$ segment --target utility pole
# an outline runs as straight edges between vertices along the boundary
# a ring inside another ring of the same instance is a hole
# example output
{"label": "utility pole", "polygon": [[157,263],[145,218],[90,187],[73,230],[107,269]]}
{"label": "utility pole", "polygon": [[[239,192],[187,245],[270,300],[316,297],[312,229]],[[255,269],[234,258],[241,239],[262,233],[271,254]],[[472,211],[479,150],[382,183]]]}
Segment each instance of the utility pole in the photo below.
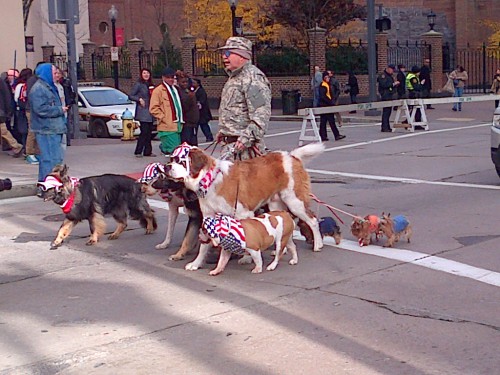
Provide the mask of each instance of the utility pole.
{"label": "utility pole", "polygon": [[[367,0],[367,10],[368,8],[367,17],[368,51],[368,64],[369,86],[369,102],[373,102],[377,101],[376,88],[376,61],[377,57],[376,54],[375,31],[375,0]],[[375,116],[380,114],[380,111],[372,110],[365,111],[365,115],[371,115]]]}
{"label": "utility pole", "polygon": [[77,72],[76,49],[75,26],[75,18],[77,15],[79,10],[74,8],[77,2],[73,1],[66,1],[66,12],[67,18],[66,22],[67,42],[67,64],[68,72],[71,83],[76,95],[74,104],[72,104],[70,114],[72,117],[72,121],[67,120],[72,124],[72,129],[69,129],[68,139],[69,140],[71,133],[74,139],[84,138],[84,135],[80,132],[78,106],[78,83]]}

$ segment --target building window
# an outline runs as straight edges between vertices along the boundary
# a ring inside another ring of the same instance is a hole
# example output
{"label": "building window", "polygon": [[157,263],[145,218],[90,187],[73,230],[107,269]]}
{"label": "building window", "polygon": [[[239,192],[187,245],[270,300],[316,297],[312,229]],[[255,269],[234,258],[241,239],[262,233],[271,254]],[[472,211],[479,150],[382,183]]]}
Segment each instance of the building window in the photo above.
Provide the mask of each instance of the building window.
{"label": "building window", "polygon": [[109,29],[109,26],[107,22],[101,22],[99,25],[99,31],[104,34],[105,33],[107,33]]}

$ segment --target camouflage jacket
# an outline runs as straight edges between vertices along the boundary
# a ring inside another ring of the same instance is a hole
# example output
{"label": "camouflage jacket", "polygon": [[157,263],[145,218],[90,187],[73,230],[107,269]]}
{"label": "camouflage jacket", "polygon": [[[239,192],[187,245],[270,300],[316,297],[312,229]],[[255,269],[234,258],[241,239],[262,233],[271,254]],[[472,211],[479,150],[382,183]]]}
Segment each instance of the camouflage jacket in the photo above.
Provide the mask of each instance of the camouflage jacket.
{"label": "camouflage jacket", "polygon": [[238,136],[241,143],[248,148],[259,143],[263,143],[263,139],[268,127],[271,114],[271,87],[269,81],[263,72],[249,62],[229,74],[229,78],[224,86],[221,97],[221,101],[219,111],[219,129],[220,133],[226,136]]}

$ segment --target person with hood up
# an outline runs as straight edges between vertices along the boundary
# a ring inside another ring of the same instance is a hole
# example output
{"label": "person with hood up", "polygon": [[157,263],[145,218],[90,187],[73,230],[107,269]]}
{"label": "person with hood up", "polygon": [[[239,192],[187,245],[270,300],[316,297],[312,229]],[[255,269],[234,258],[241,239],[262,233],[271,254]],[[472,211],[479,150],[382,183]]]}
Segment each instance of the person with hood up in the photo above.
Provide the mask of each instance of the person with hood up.
{"label": "person with hood up", "polygon": [[36,68],[35,73],[39,78],[33,85],[28,94],[28,101],[30,106],[31,120],[31,129],[35,135],[40,150],[39,161],[39,168],[38,181],[43,182],[46,176],[52,171],[53,167],[63,162],[63,150],[61,144],[63,134],[66,134],[67,130],[65,113],[68,111],[68,107],[62,105],[58,90],[54,83],[57,78],[57,68],[49,63],[45,63]]}

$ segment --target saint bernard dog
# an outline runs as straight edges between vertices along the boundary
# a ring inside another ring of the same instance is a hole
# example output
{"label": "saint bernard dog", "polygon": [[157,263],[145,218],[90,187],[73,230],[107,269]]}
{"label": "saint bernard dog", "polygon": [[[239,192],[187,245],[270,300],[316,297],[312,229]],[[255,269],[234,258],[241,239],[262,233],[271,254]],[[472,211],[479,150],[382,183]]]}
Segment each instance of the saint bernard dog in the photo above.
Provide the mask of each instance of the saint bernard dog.
{"label": "saint bernard dog", "polygon": [[[215,159],[196,147],[183,143],[172,152],[169,174],[172,178],[183,181],[187,188],[197,193],[203,217],[214,216],[218,214],[230,215],[238,219],[243,219],[253,217],[256,210],[267,204],[270,210],[287,210],[307,224],[312,229],[314,240],[314,251],[320,251],[323,244],[318,222],[314,214],[309,210],[310,194],[310,180],[303,163],[317,156],[324,151],[324,145],[320,143],[313,143],[289,152],[278,151],[269,153],[263,156],[243,161],[231,161]],[[196,270],[202,266],[210,245],[201,245],[197,258],[193,262],[186,264],[186,270]]]}

